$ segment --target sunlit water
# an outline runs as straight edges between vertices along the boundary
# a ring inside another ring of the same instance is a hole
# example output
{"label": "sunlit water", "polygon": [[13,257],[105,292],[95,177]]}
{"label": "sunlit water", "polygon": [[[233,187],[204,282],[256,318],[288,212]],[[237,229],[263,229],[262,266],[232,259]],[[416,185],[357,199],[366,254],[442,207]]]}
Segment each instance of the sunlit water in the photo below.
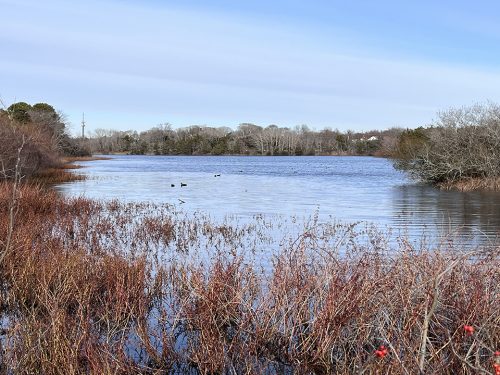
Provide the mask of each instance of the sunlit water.
{"label": "sunlit water", "polygon": [[500,193],[443,191],[411,181],[403,174],[394,169],[390,160],[370,157],[304,157],[188,156],[113,156],[111,160],[103,160],[81,163],[87,167],[78,171],[88,176],[87,180],[58,185],[57,189],[69,196],[81,196],[100,199],[118,199],[124,201],[148,201],[173,204],[187,212],[201,211],[215,218],[232,217],[243,220],[259,215],[278,219],[294,217],[306,219],[318,214],[319,221],[366,222],[373,223],[384,230],[390,228],[395,235],[403,234],[414,239],[421,238],[423,233],[430,237],[453,233],[455,237],[474,244],[494,241],[500,235]]}

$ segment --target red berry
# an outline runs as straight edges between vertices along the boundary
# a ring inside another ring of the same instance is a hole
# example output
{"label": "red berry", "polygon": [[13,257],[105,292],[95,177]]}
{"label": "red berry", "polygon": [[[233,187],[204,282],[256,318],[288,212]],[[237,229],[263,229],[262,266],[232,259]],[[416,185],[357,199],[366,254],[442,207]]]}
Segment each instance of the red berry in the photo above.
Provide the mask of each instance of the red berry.
{"label": "red berry", "polygon": [[494,356],[500,356],[500,351],[495,351],[494,354]]}
{"label": "red berry", "polygon": [[472,335],[474,332],[474,327],[469,325],[464,325],[464,330],[468,333],[466,334]]}
{"label": "red berry", "polygon": [[384,353],[384,355],[388,354],[388,350],[384,345],[380,345],[378,349],[380,351]]}

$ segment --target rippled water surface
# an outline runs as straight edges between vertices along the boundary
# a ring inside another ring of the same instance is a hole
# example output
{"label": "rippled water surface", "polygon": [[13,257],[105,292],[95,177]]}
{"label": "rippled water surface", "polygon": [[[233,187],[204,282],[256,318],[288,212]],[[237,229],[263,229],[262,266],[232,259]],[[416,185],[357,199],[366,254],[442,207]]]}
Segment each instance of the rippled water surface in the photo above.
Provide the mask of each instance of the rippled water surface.
{"label": "rippled water surface", "polygon": [[368,221],[384,228],[390,228],[397,233],[405,233],[412,237],[417,237],[424,233],[433,235],[453,232],[460,235],[473,238],[474,242],[494,240],[500,233],[500,193],[474,192],[467,193],[440,191],[434,188],[413,182],[392,167],[392,162],[388,159],[365,157],[309,157],[145,156],[113,156],[111,160],[103,160],[81,163],[87,167],[78,171],[88,176],[87,180],[64,184],[56,187],[62,192],[70,196],[83,196],[101,199],[118,199],[128,201],[149,201],[174,204],[186,211],[202,211],[214,217],[234,216],[244,218],[260,215],[306,218],[318,213],[321,222],[334,219],[347,222]]}

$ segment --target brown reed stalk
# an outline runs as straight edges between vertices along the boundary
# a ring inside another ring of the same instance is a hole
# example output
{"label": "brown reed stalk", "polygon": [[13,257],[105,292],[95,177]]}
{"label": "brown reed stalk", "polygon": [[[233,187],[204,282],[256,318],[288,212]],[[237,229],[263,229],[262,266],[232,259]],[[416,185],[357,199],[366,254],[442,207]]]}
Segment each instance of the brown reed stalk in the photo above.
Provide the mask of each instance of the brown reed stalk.
{"label": "brown reed stalk", "polygon": [[[11,250],[3,259],[0,282],[0,341],[3,346],[0,363],[7,373],[76,374],[172,374],[179,373],[222,374],[230,373],[247,374],[289,373],[306,374],[412,374],[420,372],[446,374],[472,374],[489,371],[493,354],[500,347],[500,272],[500,247],[490,247],[465,255],[458,246],[455,251],[415,249],[402,239],[401,246],[389,248],[386,236],[370,228],[357,230],[355,225],[331,224],[309,226],[302,236],[281,240],[282,248],[274,247],[269,233],[276,230],[273,222],[259,219],[247,224],[214,221],[202,216],[188,216],[165,206],[142,203],[98,202],[82,198],[68,199],[51,190],[23,183],[18,186],[19,197],[11,239]],[[0,184],[0,235],[5,240],[9,227],[8,211],[12,185]],[[375,353],[382,344],[389,350],[381,356]],[[464,330],[464,325],[475,327],[472,335]]]}

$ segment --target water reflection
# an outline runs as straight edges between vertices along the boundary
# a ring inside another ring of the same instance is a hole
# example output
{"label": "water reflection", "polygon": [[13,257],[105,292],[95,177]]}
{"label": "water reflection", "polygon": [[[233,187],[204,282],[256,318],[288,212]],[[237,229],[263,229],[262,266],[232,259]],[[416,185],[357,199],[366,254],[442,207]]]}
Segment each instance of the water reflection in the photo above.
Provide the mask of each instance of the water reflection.
{"label": "water reflection", "polygon": [[441,191],[423,184],[406,184],[393,188],[393,220],[399,226],[426,228],[428,232],[434,231],[441,234],[455,233],[462,238],[485,238],[492,241],[500,235],[500,193],[478,192]]}

